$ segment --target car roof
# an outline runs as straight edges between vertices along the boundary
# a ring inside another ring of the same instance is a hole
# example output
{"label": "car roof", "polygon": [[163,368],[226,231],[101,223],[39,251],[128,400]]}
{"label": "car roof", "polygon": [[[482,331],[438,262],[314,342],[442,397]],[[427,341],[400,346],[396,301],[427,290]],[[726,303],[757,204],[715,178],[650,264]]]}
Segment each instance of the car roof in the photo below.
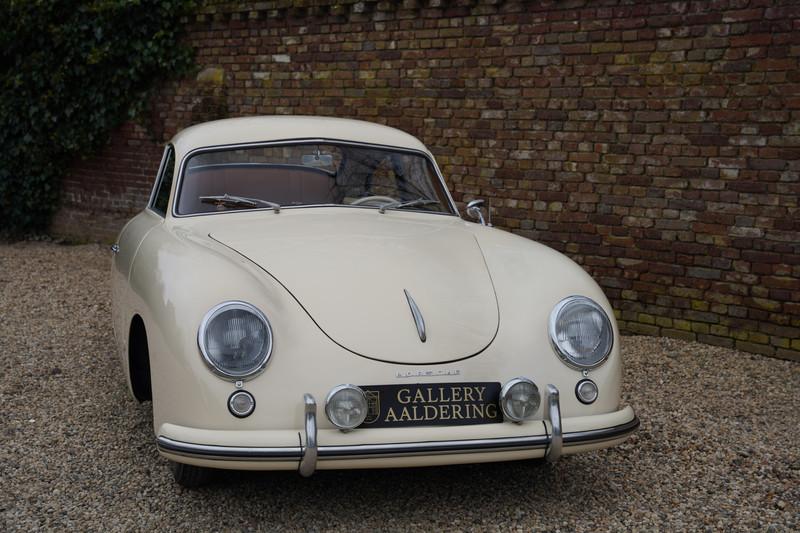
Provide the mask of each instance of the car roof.
{"label": "car roof", "polygon": [[379,124],[362,121],[329,117],[280,115],[278,116],[259,116],[223,119],[190,126],[176,134],[171,141],[178,153],[183,155],[195,149],[225,145],[267,142],[301,139],[316,139],[337,140],[382,145],[422,151],[429,153],[425,146],[416,138],[400,130]]}

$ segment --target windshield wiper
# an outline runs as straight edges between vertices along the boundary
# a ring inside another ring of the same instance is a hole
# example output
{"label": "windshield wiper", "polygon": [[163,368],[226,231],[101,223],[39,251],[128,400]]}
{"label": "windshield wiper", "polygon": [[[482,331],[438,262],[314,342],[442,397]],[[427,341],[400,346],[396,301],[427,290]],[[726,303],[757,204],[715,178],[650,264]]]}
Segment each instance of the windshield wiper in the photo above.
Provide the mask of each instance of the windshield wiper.
{"label": "windshield wiper", "polygon": [[271,207],[275,213],[280,213],[280,204],[257,198],[243,197],[226,194],[222,195],[218,195],[200,196],[199,199],[202,203],[208,203],[230,207],[256,207],[258,206]]}
{"label": "windshield wiper", "polygon": [[414,200],[406,201],[405,202],[397,201],[391,202],[380,206],[379,211],[381,213],[385,213],[386,209],[399,209],[407,207],[423,206],[425,205],[438,204],[440,201],[421,197]]}

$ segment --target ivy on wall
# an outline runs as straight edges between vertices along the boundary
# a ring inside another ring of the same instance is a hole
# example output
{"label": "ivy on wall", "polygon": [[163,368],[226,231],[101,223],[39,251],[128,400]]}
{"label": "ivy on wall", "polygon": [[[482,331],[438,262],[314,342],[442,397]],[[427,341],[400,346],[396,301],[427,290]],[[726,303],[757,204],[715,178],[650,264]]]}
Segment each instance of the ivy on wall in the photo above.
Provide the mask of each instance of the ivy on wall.
{"label": "ivy on wall", "polygon": [[183,73],[192,66],[192,50],[180,42],[182,27],[180,19],[191,12],[196,2],[188,0],[7,0],[0,3],[0,136],[0,235],[19,236],[44,231],[57,204],[59,179],[72,158],[90,153],[106,141],[110,132],[126,120],[135,117],[147,103],[150,92],[160,80]]}

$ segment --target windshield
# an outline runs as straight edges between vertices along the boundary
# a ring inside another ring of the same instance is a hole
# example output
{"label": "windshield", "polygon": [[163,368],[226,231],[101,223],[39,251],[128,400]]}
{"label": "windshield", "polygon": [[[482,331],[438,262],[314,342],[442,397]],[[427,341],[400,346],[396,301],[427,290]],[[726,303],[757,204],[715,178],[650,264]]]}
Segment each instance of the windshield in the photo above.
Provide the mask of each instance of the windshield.
{"label": "windshield", "polygon": [[199,153],[190,157],[186,164],[176,203],[176,213],[182,215],[250,209],[276,209],[281,207],[327,205],[370,207],[383,210],[398,209],[453,214],[446,192],[429,159],[423,155],[399,150],[330,143],[297,143],[299,144],[238,148]]}

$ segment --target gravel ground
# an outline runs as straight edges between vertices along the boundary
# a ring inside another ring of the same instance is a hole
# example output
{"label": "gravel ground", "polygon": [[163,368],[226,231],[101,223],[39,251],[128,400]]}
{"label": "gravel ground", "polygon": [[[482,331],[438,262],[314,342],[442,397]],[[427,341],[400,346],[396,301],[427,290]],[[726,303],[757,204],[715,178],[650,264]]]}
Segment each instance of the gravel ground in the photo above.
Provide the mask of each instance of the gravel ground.
{"label": "gravel ground", "polygon": [[800,522],[800,364],[702,345],[658,338],[630,337],[624,339],[626,400],[635,407],[642,421],[640,431],[619,448],[565,458],[553,467],[538,461],[405,470],[319,472],[308,481],[293,473],[225,473],[214,484],[193,492],[174,485],[165,461],[155,451],[148,404],[141,407],[130,398],[112,349],[108,282],[109,256],[106,247],[24,243],[0,246],[0,397],[2,404],[0,476],[0,530],[60,529],[101,530],[193,530],[270,529],[313,530],[508,530],[591,531],[613,529],[799,530]]}

